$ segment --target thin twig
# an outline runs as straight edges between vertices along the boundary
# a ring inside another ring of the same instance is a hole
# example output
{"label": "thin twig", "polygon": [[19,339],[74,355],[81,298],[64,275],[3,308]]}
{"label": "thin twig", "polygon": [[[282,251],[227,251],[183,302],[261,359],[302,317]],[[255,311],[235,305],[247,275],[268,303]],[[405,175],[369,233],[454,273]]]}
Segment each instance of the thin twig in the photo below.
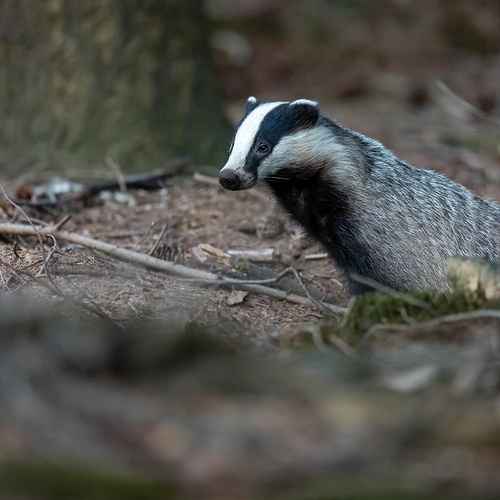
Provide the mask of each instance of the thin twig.
{"label": "thin twig", "polygon": [[61,230],[64,225],[71,219],[71,215],[67,215],[57,223],[54,225],[55,230]]}
{"label": "thin twig", "polygon": [[41,227],[35,228],[26,225],[5,223],[0,225],[0,233],[15,235],[35,235],[46,236],[51,233],[57,238],[64,241],[92,249],[127,262],[140,265],[161,271],[171,272],[176,275],[189,278],[206,279],[212,279],[217,276],[215,274],[166,261],[161,260],[145,254],[140,253],[108,243],[72,232],[55,230],[54,226]]}
{"label": "thin twig", "polygon": [[[265,295],[298,304],[310,306],[313,305],[309,299],[296,294],[289,293],[282,290],[277,289],[255,284],[245,284],[244,281],[241,283],[237,283],[233,284],[239,289],[260,294]],[[336,314],[341,314],[345,311],[341,307],[326,303],[322,303],[321,307],[325,308],[330,312]],[[219,280],[219,284],[224,284],[224,279]]]}
{"label": "thin twig", "polygon": [[[345,308],[311,298],[279,289],[266,287],[265,284],[275,284],[283,276],[279,276],[267,279],[251,280],[223,277],[217,277],[217,280],[211,279],[205,280],[196,278],[192,279],[186,278],[181,281],[185,282],[203,284],[208,285],[212,284],[219,285],[232,286],[236,288],[265,295],[303,305],[315,305],[320,308],[326,309],[329,312],[336,314],[343,314],[346,310]],[[287,274],[288,269],[280,273]]]}
{"label": "thin twig", "polygon": [[[267,284],[276,284],[284,277],[289,274],[293,274],[306,296],[307,300],[298,302],[302,304],[307,304],[312,303],[318,307],[337,314],[343,314],[346,310],[345,308],[321,301],[315,298],[310,292],[297,270],[293,267],[289,267],[274,277],[266,279],[250,280],[230,278],[226,277],[222,278],[224,284],[231,285],[236,285],[240,288],[250,286],[259,286]],[[279,290],[279,297],[293,297],[298,296],[297,294],[286,292],[288,291]],[[273,296],[277,296],[274,292]],[[246,289],[250,291],[247,287]],[[264,294],[269,295],[269,293]]]}
{"label": "thin twig", "polygon": [[[47,257],[45,251],[43,239],[40,233],[35,225],[32,220],[22,208],[9,197],[2,186],[0,186],[3,194],[5,198],[18,212],[22,214],[33,229],[35,234],[38,238],[39,244],[44,261],[47,261]],[[53,254],[51,252],[50,256]],[[50,280],[50,275],[49,278]]]}
{"label": "thin twig", "polygon": [[484,112],[479,109],[458,95],[454,92],[441,80],[436,80],[436,86],[445,94],[471,114],[479,118],[490,122],[500,127],[500,119]]}
{"label": "thin twig", "polygon": [[28,223],[32,228],[34,232],[33,236],[34,235],[38,237],[39,242],[44,260],[45,258],[45,252],[43,244],[43,239],[40,234],[37,228],[25,211],[15,202],[9,197],[2,186],[0,186],[2,193],[4,197],[17,211],[23,215]]}
{"label": "thin twig", "polygon": [[428,311],[432,311],[432,306],[426,302],[418,299],[406,293],[400,292],[388,286],[381,284],[374,280],[356,273],[351,273],[350,276],[352,279],[358,282],[369,286],[376,290],[389,295],[393,296],[402,300],[410,304],[424,309]]}
{"label": "thin twig", "polygon": [[420,334],[424,330],[428,330],[440,325],[462,321],[481,319],[500,319],[500,310],[495,310],[485,309],[468,312],[445,315],[431,319],[427,321],[410,324],[401,324],[387,323],[389,324],[378,323],[369,328],[365,335],[364,339],[365,341],[376,334],[379,331],[387,331],[402,332],[410,330],[417,329],[417,334]]}
{"label": "thin twig", "polygon": [[127,193],[127,188],[125,180],[124,175],[121,168],[112,158],[108,157],[107,159],[106,157],[106,163],[110,168],[114,174],[116,178],[119,188],[120,192],[124,194]]}
{"label": "thin twig", "polygon": [[13,275],[23,283],[23,285],[27,283],[29,281],[24,278],[25,275],[30,274],[27,272],[23,272],[22,270],[20,271],[16,269],[6,260],[1,256],[0,257],[0,264],[7,268]]}
{"label": "thin twig", "polygon": [[[291,272],[294,276],[297,281],[304,291],[308,299],[317,306],[327,310],[332,311],[330,307],[326,305],[326,303],[318,300],[312,295],[309,289],[304,282],[299,272],[294,267],[288,267],[285,271]],[[337,314],[341,308],[345,313],[345,309],[338,306],[335,306]]]}
{"label": "thin twig", "polygon": [[156,251],[160,245],[163,238],[165,234],[169,227],[169,223],[165,224],[160,233],[156,241],[150,250],[149,249],[148,255],[154,255]]}
{"label": "thin twig", "polygon": [[43,265],[35,276],[36,278],[41,277],[48,274],[48,270],[47,266],[53,255],[57,249],[57,242],[55,238],[52,234],[48,234],[47,236],[53,239],[53,244],[49,252],[44,260]]}
{"label": "thin twig", "polygon": [[139,241],[135,247],[134,251],[138,252],[139,249],[150,235],[153,231],[154,227],[155,227],[156,223],[155,221],[152,221],[148,230]]}

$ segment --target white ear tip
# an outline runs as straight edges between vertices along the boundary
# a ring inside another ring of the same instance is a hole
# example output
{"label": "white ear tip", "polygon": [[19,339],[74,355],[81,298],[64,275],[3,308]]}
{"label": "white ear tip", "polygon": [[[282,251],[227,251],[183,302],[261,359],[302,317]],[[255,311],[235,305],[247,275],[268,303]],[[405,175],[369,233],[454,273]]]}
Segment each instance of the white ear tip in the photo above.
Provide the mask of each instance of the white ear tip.
{"label": "white ear tip", "polygon": [[289,103],[292,105],[299,105],[303,104],[312,106],[317,107],[319,102],[311,100],[307,99],[299,99]]}
{"label": "white ear tip", "polygon": [[252,103],[252,104],[257,102],[257,101],[256,97],[252,96],[251,96],[247,99],[247,103]]}

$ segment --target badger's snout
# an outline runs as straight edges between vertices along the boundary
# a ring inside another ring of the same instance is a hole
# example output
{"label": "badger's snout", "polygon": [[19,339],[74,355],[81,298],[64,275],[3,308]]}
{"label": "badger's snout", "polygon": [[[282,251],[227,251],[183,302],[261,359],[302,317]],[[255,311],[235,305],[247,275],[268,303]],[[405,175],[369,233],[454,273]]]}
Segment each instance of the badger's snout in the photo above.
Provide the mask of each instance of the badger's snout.
{"label": "badger's snout", "polygon": [[242,183],[240,178],[237,173],[232,170],[227,170],[223,169],[219,175],[219,182],[222,187],[229,190],[238,190],[242,189]]}

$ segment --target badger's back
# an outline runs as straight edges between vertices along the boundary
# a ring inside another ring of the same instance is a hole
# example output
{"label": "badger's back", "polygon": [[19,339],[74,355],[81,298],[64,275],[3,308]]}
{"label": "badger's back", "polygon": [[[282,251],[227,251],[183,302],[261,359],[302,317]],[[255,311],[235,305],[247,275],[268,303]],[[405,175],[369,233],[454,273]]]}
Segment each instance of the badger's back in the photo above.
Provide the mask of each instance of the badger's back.
{"label": "badger's back", "polygon": [[[445,273],[447,262],[451,256],[483,257],[500,262],[500,206],[476,196],[462,186],[437,173],[413,167],[399,159],[378,142],[346,129],[318,112],[317,105],[311,101],[301,100],[290,103],[267,103],[263,105],[249,100],[248,114],[235,134],[234,145],[230,158],[220,175],[221,184],[228,189],[246,189],[261,181],[268,185],[285,211],[305,229],[310,236],[321,244],[340,268],[349,276],[360,275],[399,290],[430,289],[442,290],[448,286]],[[365,290],[365,286],[351,279],[351,290],[355,293]]]}
{"label": "badger's back", "polygon": [[452,256],[481,257],[500,262],[500,205],[476,196],[464,187],[435,172],[416,168],[404,162],[388,151],[378,142],[353,134],[364,146],[363,150],[366,160],[361,163],[361,177],[354,196],[350,200],[359,225],[359,236],[373,262],[371,278],[399,289],[418,289],[431,288],[440,290],[447,287],[446,264]]}

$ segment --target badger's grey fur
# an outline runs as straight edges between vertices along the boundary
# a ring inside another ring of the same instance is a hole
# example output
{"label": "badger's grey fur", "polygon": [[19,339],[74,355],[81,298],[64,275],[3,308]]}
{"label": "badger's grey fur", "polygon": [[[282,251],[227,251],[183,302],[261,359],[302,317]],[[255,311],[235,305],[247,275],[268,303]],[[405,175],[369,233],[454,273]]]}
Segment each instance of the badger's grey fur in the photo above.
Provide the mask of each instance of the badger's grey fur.
{"label": "badger's grey fur", "polygon": [[[291,102],[260,103],[254,98],[248,98],[246,113],[235,132],[228,161],[220,172],[219,181],[224,188],[232,190],[248,189],[261,182],[268,185],[285,211],[306,230],[307,234],[323,246],[337,265],[349,277],[356,273],[398,290],[434,289],[443,290],[449,287],[445,273],[447,262],[451,256],[481,257],[500,262],[500,205],[476,196],[464,187],[437,173],[413,167],[395,156],[379,142],[347,129],[320,113],[316,102],[303,99]],[[351,293],[360,293],[370,288],[350,278]]]}

